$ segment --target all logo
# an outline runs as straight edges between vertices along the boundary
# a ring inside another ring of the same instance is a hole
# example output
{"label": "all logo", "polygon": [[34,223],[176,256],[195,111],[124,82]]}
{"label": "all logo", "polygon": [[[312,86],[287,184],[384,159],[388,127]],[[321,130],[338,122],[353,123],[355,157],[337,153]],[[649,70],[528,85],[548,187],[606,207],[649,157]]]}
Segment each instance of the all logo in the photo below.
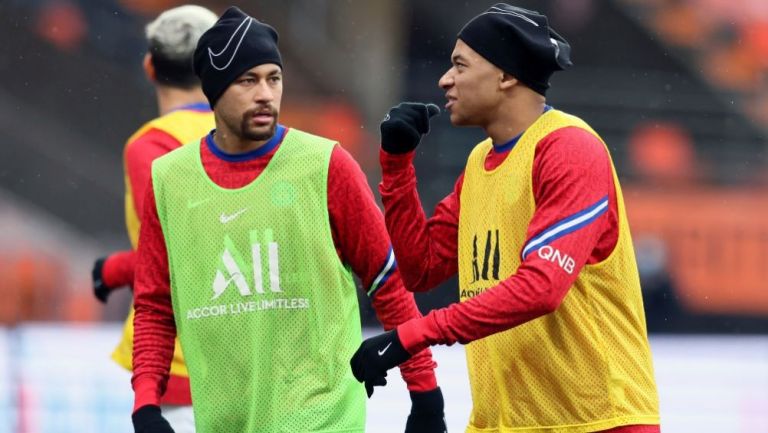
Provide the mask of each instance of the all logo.
{"label": "all logo", "polygon": [[[217,269],[213,282],[213,295],[212,300],[219,298],[229,286],[234,285],[242,296],[249,296],[254,293],[265,294],[264,267],[265,262],[268,270],[268,282],[270,293],[282,293],[280,282],[279,257],[279,244],[272,240],[272,230],[264,230],[264,241],[258,241],[257,232],[251,231],[250,236],[251,240],[250,247],[250,266],[242,259],[230,237],[225,235],[225,248],[221,256],[221,262],[223,266]],[[252,285],[249,284],[243,269],[250,270]]]}
{"label": "all logo", "polygon": [[[472,274],[473,276],[472,283],[482,280],[484,281],[499,280],[500,255],[499,238],[499,229],[494,230],[488,230],[486,234],[479,239],[477,234],[474,235],[473,242]],[[478,241],[482,242],[485,237],[484,243],[478,247]]]}

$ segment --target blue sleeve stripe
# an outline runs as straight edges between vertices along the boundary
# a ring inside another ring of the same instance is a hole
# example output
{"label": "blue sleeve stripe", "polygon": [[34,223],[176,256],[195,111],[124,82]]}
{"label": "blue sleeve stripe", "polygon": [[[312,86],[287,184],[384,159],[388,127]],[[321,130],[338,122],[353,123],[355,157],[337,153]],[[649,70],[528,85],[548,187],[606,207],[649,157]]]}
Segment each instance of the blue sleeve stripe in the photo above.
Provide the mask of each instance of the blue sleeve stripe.
{"label": "blue sleeve stripe", "polygon": [[535,249],[548,244],[559,238],[575,231],[591,223],[606,211],[608,207],[608,198],[607,196],[587,208],[556,223],[529,241],[523,250],[521,259],[525,259],[527,255]]}
{"label": "blue sleeve stripe", "polygon": [[393,250],[391,246],[390,246],[387,258],[385,263],[375,279],[372,284],[368,292],[368,296],[371,297],[377,289],[384,285],[393,272],[396,268],[396,262]]}

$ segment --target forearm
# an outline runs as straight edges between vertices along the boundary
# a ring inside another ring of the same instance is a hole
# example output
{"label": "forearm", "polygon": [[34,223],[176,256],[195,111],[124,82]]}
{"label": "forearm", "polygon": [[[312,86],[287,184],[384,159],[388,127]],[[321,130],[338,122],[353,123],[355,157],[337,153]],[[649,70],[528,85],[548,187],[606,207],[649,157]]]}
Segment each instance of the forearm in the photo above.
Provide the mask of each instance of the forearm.
{"label": "forearm", "polygon": [[135,394],[134,410],[149,404],[158,405],[166,387],[172,358],[176,333],[172,310],[168,312],[166,307],[157,308],[166,302],[149,301],[146,297],[135,296],[134,336],[133,359],[134,371],[132,381]]}
{"label": "forearm", "polygon": [[438,344],[450,345],[458,342],[464,344],[507,330],[555,311],[562,302],[587,261],[592,261],[598,236],[605,231],[604,220],[550,243],[552,248],[567,252],[573,258],[573,268],[565,269],[536,253],[529,254],[515,272],[495,286],[464,302],[431,312],[424,318],[410,321],[398,327],[398,333],[404,346],[409,353],[415,353],[423,348]]}
{"label": "forearm", "polygon": [[[350,155],[338,146],[332,154],[329,172],[328,199],[329,213],[335,245],[343,261],[348,263],[361,280],[379,320],[385,328],[389,330],[410,319],[421,317],[412,294],[404,289],[381,212],[377,206],[364,175]],[[402,366],[401,373],[411,391],[427,391],[435,388],[434,365],[429,351],[424,351]]]}
{"label": "forearm", "polygon": [[553,282],[550,274],[539,269],[524,269],[495,286],[464,302],[451,305],[445,308],[434,310],[421,319],[411,321],[398,327],[398,333],[404,346],[408,352],[413,353],[433,345],[450,345],[457,343],[465,344],[509,329],[555,311],[566,294],[573,280],[563,279],[557,282]]}
{"label": "forearm", "polygon": [[458,223],[458,203],[454,193],[438,205],[434,216],[428,220],[423,210],[417,190],[417,183],[412,162],[414,152],[401,155],[391,155],[382,151],[379,156],[382,167],[382,181],[379,188],[384,206],[386,227],[391,237],[394,250],[406,288],[411,291],[428,291],[457,272],[456,248]]}
{"label": "forearm", "polygon": [[[394,329],[399,325],[413,319],[417,319],[422,317],[416,305],[413,295],[404,289],[399,274],[395,273],[375,294],[371,300],[374,309],[379,320],[386,330]],[[431,390],[437,387],[437,383],[434,371],[436,364],[433,359],[431,351],[427,349],[421,351],[399,366],[403,379],[406,383],[409,390],[422,392]]]}
{"label": "forearm", "polygon": [[133,375],[132,382],[135,393],[135,409],[149,404],[158,405],[166,386],[174,349],[174,340],[176,332],[171,298],[167,251],[155,204],[154,195],[151,187],[149,187],[145,203],[145,214],[142,220],[134,289],[134,301],[135,315],[134,320]]}

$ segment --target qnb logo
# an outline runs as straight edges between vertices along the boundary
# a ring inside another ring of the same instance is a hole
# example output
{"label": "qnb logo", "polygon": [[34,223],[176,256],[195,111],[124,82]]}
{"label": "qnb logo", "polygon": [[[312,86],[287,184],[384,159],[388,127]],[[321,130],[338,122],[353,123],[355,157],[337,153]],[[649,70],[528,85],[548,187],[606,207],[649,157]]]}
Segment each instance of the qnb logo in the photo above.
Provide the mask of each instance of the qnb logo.
{"label": "qnb logo", "polygon": [[573,258],[548,245],[545,245],[538,249],[537,252],[538,256],[543,259],[549,261],[558,265],[569,274],[573,273],[575,266],[575,262]]}
{"label": "qnb logo", "polygon": [[476,282],[480,280],[489,281],[490,279],[499,280],[499,269],[501,260],[499,242],[499,229],[495,230],[488,230],[485,239],[485,246],[480,248],[483,252],[481,257],[479,256],[478,241],[478,234],[474,235],[473,242],[472,274],[473,276],[472,283]]}
{"label": "qnb logo", "polygon": [[[221,270],[217,270],[216,274],[213,281],[213,294],[212,301],[221,296],[227,288],[234,283],[241,295],[246,296],[252,295],[253,293],[264,294],[263,273],[261,254],[261,244],[257,242],[251,243],[251,252],[253,275],[253,292],[251,289],[241,269],[230,250],[226,247],[221,258],[228,277]],[[281,293],[279,272],[278,249],[278,244],[275,242],[267,242],[269,278],[269,288],[272,293]]]}

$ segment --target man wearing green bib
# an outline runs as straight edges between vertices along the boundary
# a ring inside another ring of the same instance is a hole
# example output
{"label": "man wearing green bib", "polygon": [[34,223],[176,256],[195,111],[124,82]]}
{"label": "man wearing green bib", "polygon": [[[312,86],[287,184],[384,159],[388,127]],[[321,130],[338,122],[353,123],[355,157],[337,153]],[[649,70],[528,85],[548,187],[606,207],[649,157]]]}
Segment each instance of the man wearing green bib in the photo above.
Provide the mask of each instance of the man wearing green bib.
{"label": "man wearing green bib", "polygon": [[[362,340],[353,270],[361,279],[383,326],[388,329],[420,315],[412,296],[403,288],[383,219],[361,170],[348,153],[332,141],[277,124],[283,86],[282,67],[275,29],[231,7],[199,40],[193,63],[215,116],[216,128],[196,145],[184,146],[155,161],[142,219],[135,284],[134,405],[133,422],[136,433],[162,433],[173,432],[158,410],[159,398],[167,382],[174,337],[178,334],[188,367],[196,426],[198,433],[287,432],[364,432],[366,391],[371,395],[374,383],[358,384],[348,367],[348,360]],[[443,399],[436,382],[431,352],[424,350],[400,368],[413,401],[405,432],[444,432]]]}

